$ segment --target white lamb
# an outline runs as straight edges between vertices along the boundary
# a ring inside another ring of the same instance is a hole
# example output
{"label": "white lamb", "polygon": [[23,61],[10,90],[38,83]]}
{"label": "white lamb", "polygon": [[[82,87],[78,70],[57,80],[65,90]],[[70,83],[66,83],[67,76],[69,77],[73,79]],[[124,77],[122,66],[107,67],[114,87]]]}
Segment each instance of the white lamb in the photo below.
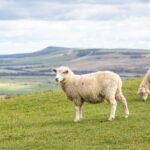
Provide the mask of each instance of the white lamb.
{"label": "white lamb", "polygon": [[95,103],[100,103],[105,101],[103,100],[107,100],[111,105],[111,109],[109,119],[110,121],[114,119],[117,105],[117,101],[116,100],[120,101],[122,105],[124,110],[125,118],[127,118],[129,114],[129,112],[126,100],[122,92],[122,82],[120,76],[112,72],[108,71],[101,71],[93,73],[82,75],[76,75],[67,67],[63,67],[63,66],[52,70],[56,73],[56,81],[60,83],[63,90],[66,94],[69,99],[74,103],[76,111],[76,113],[74,121],[76,122],[80,121],[81,118],[82,120],[82,110],[81,108],[84,102]]}
{"label": "white lamb", "polygon": [[148,96],[150,93],[150,69],[149,69],[144,77],[144,78],[140,85],[137,93],[142,100],[145,101],[146,101]]}

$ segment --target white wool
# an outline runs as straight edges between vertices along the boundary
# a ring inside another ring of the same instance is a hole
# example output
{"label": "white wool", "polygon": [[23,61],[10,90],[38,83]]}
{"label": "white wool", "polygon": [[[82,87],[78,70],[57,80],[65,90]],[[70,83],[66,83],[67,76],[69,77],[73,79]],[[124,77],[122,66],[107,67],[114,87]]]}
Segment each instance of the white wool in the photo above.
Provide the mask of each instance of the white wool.
{"label": "white wool", "polygon": [[138,89],[138,93],[141,99],[143,99],[145,102],[146,98],[147,100],[148,94],[150,94],[150,68],[145,75]]}

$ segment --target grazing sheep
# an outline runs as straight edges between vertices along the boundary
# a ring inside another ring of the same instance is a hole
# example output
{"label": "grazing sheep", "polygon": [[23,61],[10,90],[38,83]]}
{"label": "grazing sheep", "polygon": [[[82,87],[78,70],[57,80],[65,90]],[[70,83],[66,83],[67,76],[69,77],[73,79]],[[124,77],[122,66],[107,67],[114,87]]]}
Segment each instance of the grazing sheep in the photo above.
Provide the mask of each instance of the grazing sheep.
{"label": "grazing sheep", "polygon": [[56,73],[56,81],[59,82],[63,90],[66,94],[69,99],[74,102],[76,113],[75,118],[75,122],[81,121],[79,120],[82,119],[82,110],[81,108],[84,102],[95,103],[100,103],[105,101],[103,100],[107,100],[111,105],[111,109],[109,119],[110,121],[114,119],[117,105],[117,101],[116,100],[120,101],[122,105],[124,110],[125,118],[127,118],[129,114],[127,103],[122,91],[121,86],[122,88],[122,82],[120,76],[112,72],[108,71],[101,71],[93,73],[82,75],[76,75],[67,67],[63,67],[63,66],[52,70]]}
{"label": "grazing sheep", "polygon": [[149,69],[144,77],[144,78],[139,87],[138,90],[137,94],[138,94],[140,98],[144,101],[146,101],[147,98],[150,93],[150,69]]}

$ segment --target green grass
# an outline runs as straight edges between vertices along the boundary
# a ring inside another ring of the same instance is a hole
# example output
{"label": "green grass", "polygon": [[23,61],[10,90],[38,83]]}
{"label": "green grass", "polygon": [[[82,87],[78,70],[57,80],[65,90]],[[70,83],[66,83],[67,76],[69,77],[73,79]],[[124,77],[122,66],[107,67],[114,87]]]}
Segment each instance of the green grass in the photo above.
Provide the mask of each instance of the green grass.
{"label": "green grass", "polygon": [[150,97],[145,103],[139,100],[136,94],[137,88],[142,79],[130,79],[124,81],[124,92],[128,102],[130,113],[128,120],[123,117],[123,112],[120,104],[118,104],[118,107],[115,120],[111,122],[107,121],[109,111],[110,107],[107,103],[91,105],[93,104],[84,104],[84,119],[79,123],[73,123],[74,109],[72,104],[67,99],[64,94],[61,90],[50,90],[46,92],[32,94],[24,96],[20,96],[7,100],[0,101],[0,150],[149,150],[150,146]]}
{"label": "green grass", "polygon": [[45,76],[46,77],[30,76],[24,76],[20,77],[16,76],[18,77],[0,77],[0,94],[10,95],[14,95],[27,94],[34,92],[43,91],[47,90],[51,88],[56,88],[57,86],[53,77],[49,77]]}

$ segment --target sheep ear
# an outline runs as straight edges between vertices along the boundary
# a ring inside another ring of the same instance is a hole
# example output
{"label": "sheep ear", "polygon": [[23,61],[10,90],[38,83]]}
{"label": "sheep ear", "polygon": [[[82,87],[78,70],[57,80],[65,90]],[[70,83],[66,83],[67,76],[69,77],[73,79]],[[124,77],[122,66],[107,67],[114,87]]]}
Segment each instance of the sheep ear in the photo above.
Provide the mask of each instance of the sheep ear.
{"label": "sheep ear", "polygon": [[67,70],[66,69],[63,73],[67,74],[69,71]]}
{"label": "sheep ear", "polygon": [[57,71],[55,68],[51,70],[54,70],[52,71],[56,73]]}

